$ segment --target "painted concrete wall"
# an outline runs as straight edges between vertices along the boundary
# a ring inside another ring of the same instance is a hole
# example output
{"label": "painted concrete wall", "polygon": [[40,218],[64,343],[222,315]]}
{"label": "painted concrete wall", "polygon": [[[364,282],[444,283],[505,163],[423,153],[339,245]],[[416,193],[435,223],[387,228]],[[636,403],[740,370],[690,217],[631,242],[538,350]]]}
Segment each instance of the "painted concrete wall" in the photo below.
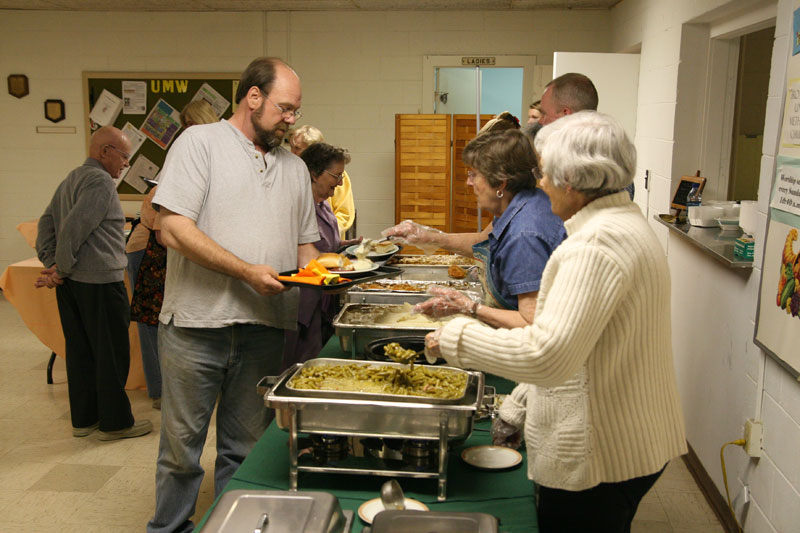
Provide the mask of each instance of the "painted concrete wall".
{"label": "painted concrete wall", "polygon": [[[34,254],[14,228],[17,223],[39,217],[58,182],[85,157],[81,71],[241,71],[254,56],[272,55],[284,58],[298,71],[303,83],[303,123],[320,127],[329,142],[350,148],[354,160],[348,168],[357,205],[359,234],[372,237],[394,222],[394,114],[418,112],[422,107],[422,55],[535,55],[544,63],[552,63],[553,51],[607,51],[610,39],[608,11],[479,12],[362,12],[172,13],[76,13],[3,11],[0,21],[0,74],[25,73],[30,77],[31,95],[21,100],[0,93],[0,108],[5,118],[0,129],[0,269]],[[75,135],[36,135],[35,126],[49,124],[42,116],[42,101],[56,97],[65,100],[67,119],[59,124],[78,127]]]}

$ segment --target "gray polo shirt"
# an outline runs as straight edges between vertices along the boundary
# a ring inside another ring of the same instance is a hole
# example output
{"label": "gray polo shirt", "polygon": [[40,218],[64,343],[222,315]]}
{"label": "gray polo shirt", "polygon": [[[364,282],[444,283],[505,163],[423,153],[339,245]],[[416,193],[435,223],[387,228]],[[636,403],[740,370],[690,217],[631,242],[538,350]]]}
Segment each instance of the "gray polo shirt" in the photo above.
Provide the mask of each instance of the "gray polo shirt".
{"label": "gray polo shirt", "polygon": [[[153,203],[194,220],[198,228],[218,244],[248,263],[269,265],[279,272],[297,268],[297,246],[319,240],[308,171],[301,159],[282,148],[263,156],[236,127],[224,120],[217,123],[190,127],[178,138],[168,153]],[[257,323],[285,329],[295,329],[297,310],[297,289],[271,296],[261,296],[245,282],[200,266],[170,248],[168,255],[164,302],[159,321],[183,327],[214,328],[239,323]]]}

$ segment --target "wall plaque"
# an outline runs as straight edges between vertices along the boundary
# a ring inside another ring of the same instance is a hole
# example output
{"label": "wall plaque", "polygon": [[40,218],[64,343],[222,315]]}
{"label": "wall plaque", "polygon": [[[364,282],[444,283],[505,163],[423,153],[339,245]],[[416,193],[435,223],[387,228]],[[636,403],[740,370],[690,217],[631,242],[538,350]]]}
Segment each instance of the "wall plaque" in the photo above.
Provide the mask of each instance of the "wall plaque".
{"label": "wall plaque", "polygon": [[29,85],[27,76],[23,74],[12,74],[8,76],[8,93],[18,98],[22,98],[29,94]]}
{"label": "wall plaque", "polygon": [[65,106],[63,100],[49,99],[44,102],[44,112],[45,118],[55,123],[65,119]]}

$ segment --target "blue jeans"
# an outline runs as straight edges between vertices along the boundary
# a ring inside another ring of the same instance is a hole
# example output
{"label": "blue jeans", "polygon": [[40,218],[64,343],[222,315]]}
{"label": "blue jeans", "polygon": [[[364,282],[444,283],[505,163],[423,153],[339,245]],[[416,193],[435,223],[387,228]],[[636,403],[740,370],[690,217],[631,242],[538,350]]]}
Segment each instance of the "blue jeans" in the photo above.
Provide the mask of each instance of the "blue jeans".
{"label": "blue jeans", "polygon": [[[162,384],[158,350],[158,326],[149,324],[137,323],[137,327],[142,357],[142,364],[149,398],[161,398]],[[128,253],[128,275],[132,293],[136,283],[138,271],[146,250]]]}
{"label": "blue jeans", "polygon": [[263,398],[256,393],[256,384],[265,375],[277,375],[280,368],[284,331],[262,325],[238,324],[222,328],[185,328],[163,323],[158,326],[163,384],[161,432],[156,477],[156,507],[154,516],[147,525],[147,532],[191,531],[194,525],[189,519],[194,514],[197,497],[204,473],[199,461],[205,443],[211,416],[218,398],[216,429],[215,496],[219,495],[236,470],[266,429],[275,413],[264,405]]}

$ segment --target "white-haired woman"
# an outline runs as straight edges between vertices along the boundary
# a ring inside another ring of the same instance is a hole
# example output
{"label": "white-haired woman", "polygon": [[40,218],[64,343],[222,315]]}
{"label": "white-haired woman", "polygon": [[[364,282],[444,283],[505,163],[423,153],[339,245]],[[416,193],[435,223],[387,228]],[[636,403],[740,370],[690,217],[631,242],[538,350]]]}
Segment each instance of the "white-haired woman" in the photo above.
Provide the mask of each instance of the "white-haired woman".
{"label": "white-haired woman", "polygon": [[[327,199],[336,218],[341,239],[344,240],[347,232],[354,224],[356,215],[351,182],[348,174],[344,171],[342,184],[337,187],[333,197]],[[325,142],[322,132],[314,126],[304,125],[291,132],[287,137],[291,152],[300,157],[307,147],[313,144]]]}
{"label": "white-haired woman", "polygon": [[537,506],[540,532],[567,531],[627,532],[642,497],[655,482],[669,460],[686,452],[684,426],[674,373],[670,333],[670,280],[665,256],[652,230],[624,188],[631,183],[635,167],[635,149],[620,125],[611,117],[592,111],[583,111],[563,118],[540,131],[535,142],[543,175],[540,185],[550,198],[553,211],[565,222],[568,238],[555,250],[544,271],[534,320],[531,326],[515,329],[493,329],[468,318],[456,318],[426,338],[427,352],[444,357],[450,364],[483,370],[522,382],[501,407],[501,420],[493,430],[496,443],[516,440],[514,434],[523,429],[528,451],[528,475],[540,487]]}

